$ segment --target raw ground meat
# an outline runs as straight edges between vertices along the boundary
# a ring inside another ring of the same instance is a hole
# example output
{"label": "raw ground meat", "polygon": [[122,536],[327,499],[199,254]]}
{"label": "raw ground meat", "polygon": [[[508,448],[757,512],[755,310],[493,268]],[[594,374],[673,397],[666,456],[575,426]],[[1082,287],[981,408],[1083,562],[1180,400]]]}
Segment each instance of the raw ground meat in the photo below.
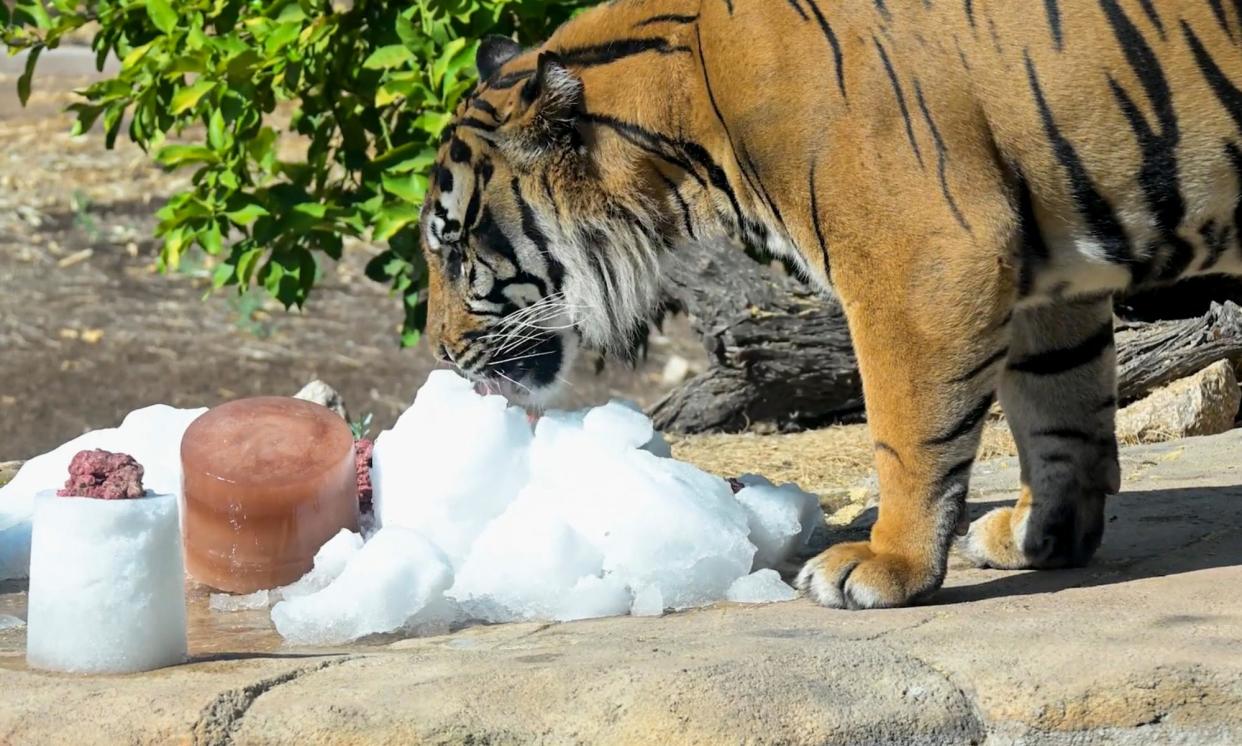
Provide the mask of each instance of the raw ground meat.
{"label": "raw ground meat", "polygon": [[372,506],[373,486],[372,488],[371,474],[373,443],[370,439],[360,439],[355,442],[355,463],[357,475],[357,488],[360,511],[365,512],[371,512]]}
{"label": "raw ground meat", "polygon": [[131,455],[96,449],[82,451],[75,455],[69,466],[69,477],[64,488],[57,492],[57,496],[88,497],[102,499],[129,499],[141,497],[145,494],[142,482],[144,469]]}

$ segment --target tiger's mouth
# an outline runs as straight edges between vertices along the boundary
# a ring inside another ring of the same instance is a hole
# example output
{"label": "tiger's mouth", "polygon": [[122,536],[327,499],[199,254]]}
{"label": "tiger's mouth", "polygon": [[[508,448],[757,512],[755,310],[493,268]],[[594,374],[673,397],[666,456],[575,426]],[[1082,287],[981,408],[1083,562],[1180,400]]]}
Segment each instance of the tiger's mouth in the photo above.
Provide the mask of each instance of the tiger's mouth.
{"label": "tiger's mouth", "polygon": [[463,372],[474,382],[475,391],[482,395],[501,395],[512,403],[530,410],[540,410],[554,399],[565,380],[564,374],[571,362],[575,346],[572,339],[568,339],[562,334],[552,334],[529,340],[524,344],[495,351],[483,363]]}

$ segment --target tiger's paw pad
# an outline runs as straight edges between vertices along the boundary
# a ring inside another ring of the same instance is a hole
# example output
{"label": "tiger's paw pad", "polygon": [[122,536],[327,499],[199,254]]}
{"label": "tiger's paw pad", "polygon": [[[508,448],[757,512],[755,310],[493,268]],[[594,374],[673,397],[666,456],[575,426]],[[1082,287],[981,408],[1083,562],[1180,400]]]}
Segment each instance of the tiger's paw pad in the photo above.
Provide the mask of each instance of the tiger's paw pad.
{"label": "tiger's paw pad", "polygon": [[938,587],[935,572],[902,556],[872,552],[868,542],[853,542],[835,545],[807,562],[799,573],[795,582],[798,589],[818,603],[831,608],[848,609],[888,608],[902,606]]}

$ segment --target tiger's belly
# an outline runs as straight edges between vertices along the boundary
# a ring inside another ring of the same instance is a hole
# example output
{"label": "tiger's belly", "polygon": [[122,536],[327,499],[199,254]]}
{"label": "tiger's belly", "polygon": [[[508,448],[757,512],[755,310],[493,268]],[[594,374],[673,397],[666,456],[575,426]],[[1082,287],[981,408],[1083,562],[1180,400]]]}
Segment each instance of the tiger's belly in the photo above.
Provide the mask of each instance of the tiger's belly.
{"label": "tiger's belly", "polygon": [[1242,274],[1242,214],[1236,185],[1221,183],[1188,211],[1184,222],[1171,234],[1155,225],[1147,208],[1139,202],[1118,210],[1119,234],[1107,238],[1088,229],[1078,217],[1040,220],[1039,233],[1042,246],[1030,247],[1029,232],[1016,250],[1019,260],[1019,306],[1035,305],[1067,298],[1105,294],[1166,284],[1188,277],[1207,274]]}

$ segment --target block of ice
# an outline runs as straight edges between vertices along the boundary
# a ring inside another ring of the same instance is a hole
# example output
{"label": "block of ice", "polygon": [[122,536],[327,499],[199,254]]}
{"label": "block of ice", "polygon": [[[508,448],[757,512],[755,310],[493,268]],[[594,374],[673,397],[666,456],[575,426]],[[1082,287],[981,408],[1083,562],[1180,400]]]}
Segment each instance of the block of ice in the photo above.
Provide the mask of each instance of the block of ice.
{"label": "block of ice", "polygon": [[636,402],[620,399],[614,399],[611,404],[621,406],[642,414],[651,430],[651,436],[641,447],[652,454],[662,458],[672,458],[672,452],[671,447],[661,432],[655,431],[642,409]]}
{"label": "block of ice", "polygon": [[555,513],[554,507],[536,497],[520,495],[499,518],[491,522],[475,542],[448,595],[457,600],[471,617],[492,621],[548,619],[560,621],[623,614],[630,607],[631,595],[619,578],[603,572],[603,554]]}
{"label": "block of ice", "polygon": [[410,528],[430,538],[449,558],[454,567],[461,567],[473,542],[489,522],[500,515],[527,482],[531,430],[524,411],[510,405],[500,396],[477,396],[469,382],[448,371],[434,371],[417,394],[413,406],[402,415],[392,429],[381,433],[375,441],[372,470],[375,512],[381,526]]}
{"label": "block of ice", "polygon": [[179,455],[179,444],[185,428],[206,409],[178,409],[162,405],[155,405],[130,412],[118,427],[92,431],[67,442],[54,450],[28,460],[12,481],[0,489],[0,580],[27,577],[30,558],[30,522],[34,507],[34,494],[44,490],[54,490],[64,485],[68,472],[68,465],[78,451],[98,448],[132,455],[145,468],[144,483],[148,490],[158,494],[176,494],[180,492],[181,473]]}
{"label": "block of ice", "polygon": [[278,588],[271,591],[273,601],[307,595],[325,588],[342,573],[349,561],[363,546],[363,536],[343,528],[314,554],[312,569],[300,579],[289,585]]}
{"label": "block of ice", "polygon": [[665,610],[662,594],[657,586],[651,585],[640,590],[635,596],[629,613],[635,616],[662,616]]}
{"label": "block of ice", "polygon": [[442,597],[454,577],[445,554],[416,531],[398,527],[384,526],[351,558],[340,575],[324,589],[308,595],[283,600],[272,607],[271,618],[282,637],[295,644],[322,645],[340,644],[373,634],[384,633],[440,621],[451,610]]}
{"label": "block of ice", "polygon": [[187,652],[184,577],[176,495],[168,495],[122,500],[59,497],[47,491],[37,497],[34,518],[28,610],[27,659],[32,667],[68,672],[115,673],[142,671],[183,662]]}
{"label": "block of ice", "polygon": [[593,411],[581,420],[552,414],[540,419],[531,449],[531,480],[522,497],[545,506],[548,513],[557,515],[603,555],[603,569],[632,589],[657,588],[666,607],[681,608],[709,603],[722,597],[730,582],[750,570],[755,548],[749,541],[746,513],[725,482],[690,465],[658,457],[636,448],[645,440],[633,425],[616,418],[592,420]]}
{"label": "block of ice", "polygon": [[271,599],[271,595],[267,589],[244,595],[237,595],[225,593],[212,593],[209,598],[209,608],[214,611],[227,612],[261,609],[267,608]]}
{"label": "block of ice", "polygon": [[726,600],[741,603],[769,603],[793,600],[797,595],[797,591],[782,581],[778,573],[771,569],[761,569],[749,575],[743,576],[732,583],[726,593]]}
{"label": "block of ice", "polygon": [[25,621],[15,616],[4,614],[0,614],[0,631],[12,629],[20,629],[26,626]]}
{"label": "block of ice", "polygon": [[814,529],[823,519],[818,500],[814,495],[804,492],[792,484],[776,486],[763,477],[749,474],[738,478],[746,486],[735,495],[737,501],[745,507],[750,531],[750,539],[757,549],[754,561],[754,569],[771,568],[793,557],[808,541]]}

